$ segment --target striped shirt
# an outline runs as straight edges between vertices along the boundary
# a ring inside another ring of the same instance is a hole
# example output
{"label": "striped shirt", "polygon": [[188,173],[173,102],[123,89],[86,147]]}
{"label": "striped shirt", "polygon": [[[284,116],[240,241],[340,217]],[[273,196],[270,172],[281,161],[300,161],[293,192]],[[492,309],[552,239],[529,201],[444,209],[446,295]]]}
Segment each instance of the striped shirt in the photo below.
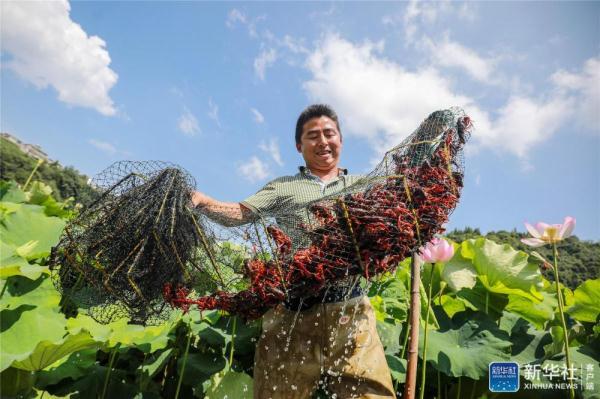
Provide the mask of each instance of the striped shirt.
{"label": "striped shirt", "polygon": [[324,198],[337,194],[360,180],[364,176],[354,175],[348,175],[346,169],[340,169],[337,177],[325,182],[310,172],[308,168],[301,166],[298,173],[292,176],[283,176],[268,183],[257,192],[240,203],[252,211],[256,216],[265,218],[274,217],[278,225],[285,233],[291,237],[295,247],[300,247],[307,243],[302,238],[306,233],[304,226],[312,224],[313,218],[307,205]]}

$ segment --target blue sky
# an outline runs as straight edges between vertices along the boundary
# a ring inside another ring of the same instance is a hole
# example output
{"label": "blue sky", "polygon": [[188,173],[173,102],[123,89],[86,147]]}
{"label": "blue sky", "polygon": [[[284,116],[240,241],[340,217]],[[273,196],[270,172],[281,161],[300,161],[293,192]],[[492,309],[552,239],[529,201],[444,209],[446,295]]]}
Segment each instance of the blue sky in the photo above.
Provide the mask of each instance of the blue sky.
{"label": "blue sky", "polygon": [[523,221],[560,223],[566,215],[577,217],[576,235],[585,239],[600,240],[600,2],[414,2],[288,3],[222,2],[2,2],[2,87],[1,130],[43,147],[52,158],[92,176],[119,159],[143,160],[156,159],[177,163],[196,176],[198,190],[225,201],[240,201],[277,176],[295,173],[302,160],[294,146],[293,132],[297,115],[308,103],[327,102],[339,112],[344,138],[343,165],[355,173],[369,172],[385,151],[405,138],[432,110],[462,106],[476,124],[466,155],[466,182],[461,203],[452,216],[449,228],[471,226],[485,231],[503,229],[524,231]]}

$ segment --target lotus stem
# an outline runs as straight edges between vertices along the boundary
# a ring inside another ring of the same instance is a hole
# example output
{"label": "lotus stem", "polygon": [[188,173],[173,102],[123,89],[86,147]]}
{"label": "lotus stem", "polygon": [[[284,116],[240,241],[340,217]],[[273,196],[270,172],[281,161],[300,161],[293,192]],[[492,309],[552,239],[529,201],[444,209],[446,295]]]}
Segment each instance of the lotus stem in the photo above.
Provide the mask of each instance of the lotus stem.
{"label": "lotus stem", "polygon": [[115,359],[118,352],[118,346],[119,345],[115,346],[111,352],[109,359],[108,369],[105,378],[102,392],[101,399],[104,399],[106,395],[107,389],[109,384],[110,376]]}
{"label": "lotus stem", "polygon": [[403,342],[402,345],[401,358],[404,358],[406,351],[408,341],[409,333],[409,323],[407,320],[406,325],[406,326],[403,332],[404,334]]}
{"label": "lotus stem", "polygon": [[179,372],[179,376],[176,390],[175,394],[174,399],[178,399],[183,379],[183,376],[186,365],[191,341],[192,333],[191,328],[190,330],[188,326],[187,336],[187,340],[183,358],[183,360],[181,368]]}
{"label": "lotus stem", "polygon": [[415,399],[416,376],[417,374],[418,352],[419,323],[420,321],[420,295],[419,291],[420,279],[420,270],[421,262],[420,257],[414,254],[411,260],[411,292],[410,315],[410,341],[408,353],[407,371],[405,388],[403,397],[409,399]]}
{"label": "lotus stem", "polygon": [[573,374],[573,370],[571,367],[569,345],[568,333],[564,311],[564,301],[562,293],[560,289],[559,277],[558,268],[558,252],[555,241],[553,243],[553,255],[554,259],[553,263],[553,267],[558,303],[559,312],[561,320],[564,336],[564,344],[566,361],[567,365],[567,369],[569,374],[570,388],[570,399],[575,399],[575,394],[574,387],[572,382],[574,379]]}
{"label": "lotus stem", "polygon": [[229,371],[231,371],[233,359],[234,351],[234,344],[236,329],[237,317],[234,316],[233,319],[232,333],[231,346],[230,354],[229,359]]}
{"label": "lotus stem", "polygon": [[424,336],[422,358],[421,382],[420,385],[420,399],[424,398],[425,385],[426,381],[426,366],[427,356],[428,332],[428,328],[430,312],[431,307],[432,287],[434,266],[432,262],[431,266],[431,270],[429,278],[429,283],[427,301],[427,307],[425,324],[424,329]]}
{"label": "lotus stem", "polygon": [[28,178],[25,183],[23,187],[23,191],[25,191],[38,168],[39,168],[44,161],[41,159],[39,159],[36,164]]}
{"label": "lotus stem", "polygon": [[461,399],[461,389],[462,381],[461,377],[458,377],[458,385],[457,390],[456,399]]}
{"label": "lotus stem", "polygon": [[437,399],[441,399],[442,398],[441,387],[441,373],[438,369],[437,372]]}

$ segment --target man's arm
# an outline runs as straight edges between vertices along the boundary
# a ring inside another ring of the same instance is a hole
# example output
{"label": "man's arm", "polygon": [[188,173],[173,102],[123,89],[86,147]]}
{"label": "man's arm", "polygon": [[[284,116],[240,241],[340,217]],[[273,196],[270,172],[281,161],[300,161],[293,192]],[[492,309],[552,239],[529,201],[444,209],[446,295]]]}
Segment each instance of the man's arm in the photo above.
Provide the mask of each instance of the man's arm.
{"label": "man's arm", "polygon": [[253,213],[246,207],[239,203],[222,202],[214,199],[200,192],[196,191],[192,193],[192,201],[193,205],[201,210],[201,212],[214,221],[227,227],[238,226],[249,222],[254,219]]}

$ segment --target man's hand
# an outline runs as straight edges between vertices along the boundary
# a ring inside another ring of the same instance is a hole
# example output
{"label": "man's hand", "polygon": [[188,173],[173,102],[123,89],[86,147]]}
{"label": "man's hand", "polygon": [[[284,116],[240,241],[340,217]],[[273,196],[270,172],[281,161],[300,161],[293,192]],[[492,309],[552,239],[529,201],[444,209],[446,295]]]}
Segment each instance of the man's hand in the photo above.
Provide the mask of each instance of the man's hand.
{"label": "man's hand", "polygon": [[219,201],[212,198],[201,192],[196,191],[192,193],[192,201],[193,205],[215,222],[228,227],[241,225],[249,222],[253,219],[253,215],[251,211],[239,203],[231,203]]}

